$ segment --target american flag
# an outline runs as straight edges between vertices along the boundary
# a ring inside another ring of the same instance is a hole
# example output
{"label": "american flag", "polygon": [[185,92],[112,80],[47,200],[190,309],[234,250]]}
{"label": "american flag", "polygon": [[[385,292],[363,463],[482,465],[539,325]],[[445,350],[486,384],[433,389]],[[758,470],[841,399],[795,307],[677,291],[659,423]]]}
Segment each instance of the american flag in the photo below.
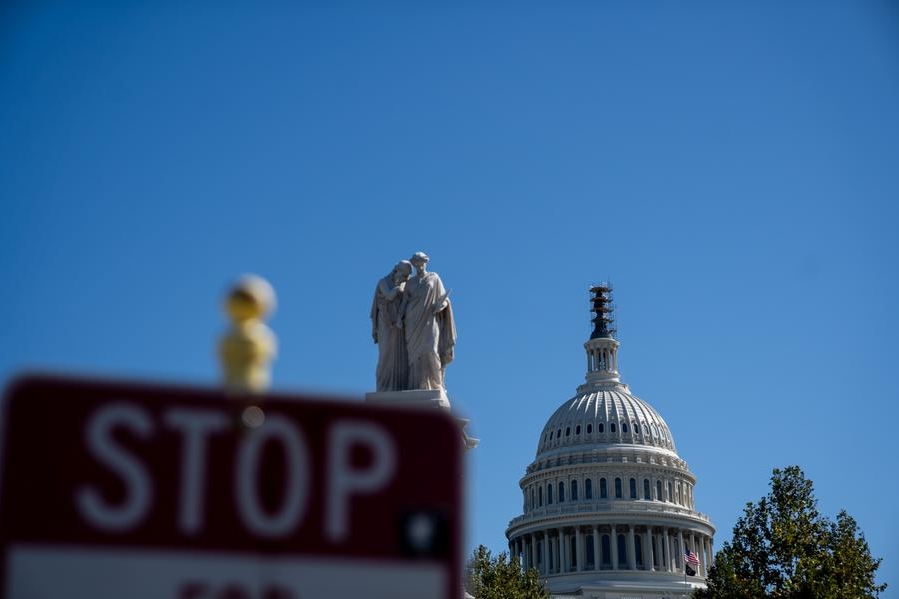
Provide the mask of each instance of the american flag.
{"label": "american flag", "polygon": [[693,551],[686,550],[684,554],[684,558],[686,562],[691,565],[697,566],[701,563],[698,557]]}

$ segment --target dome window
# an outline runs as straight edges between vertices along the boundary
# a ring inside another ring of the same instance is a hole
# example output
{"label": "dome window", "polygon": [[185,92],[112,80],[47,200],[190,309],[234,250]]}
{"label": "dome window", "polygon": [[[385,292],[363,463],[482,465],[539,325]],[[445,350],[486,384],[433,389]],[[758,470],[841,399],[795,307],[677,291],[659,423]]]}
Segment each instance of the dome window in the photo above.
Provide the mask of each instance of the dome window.
{"label": "dome window", "polygon": [[599,433],[603,433],[604,431],[604,424],[600,422],[598,425],[598,431]]}
{"label": "dome window", "polygon": [[559,482],[558,485],[558,500],[560,503],[565,501],[565,486],[563,482]]}
{"label": "dome window", "polygon": [[650,486],[650,482],[648,479],[644,479],[643,484],[643,490],[644,500],[650,500],[651,498]]}
{"label": "dome window", "polygon": [[626,422],[624,423],[622,423],[622,433],[626,434],[627,432],[628,434],[628,426]]}
{"label": "dome window", "polygon": [[566,428],[565,436],[568,437],[569,437],[571,433],[571,428],[569,427],[571,426],[567,427]]}
{"label": "dome window", "polygon": [[553,440],[553,432],[551,431],[549,435],[549,439],[552,440]]}
{"label": "dome window", "polygon": [[622,482],[620,478],[615,478],[615,498],[617,499],[621,499],[623,495],[622,492]]}
{"label": "dome window", "polygon": [[593,498],[592,487],[592,480],[588,478],[585,480],[584,489],[585,499],[589,500]]}
{"label": "dome window", "polygon": [[656,485],[656,500],[661,501],[663,501],[662,482],[657,480]]}
{"label": "dome window", "polygon": [[610,431],[611,433],[615,433],[616,431],[616,423],[612,422],[611,424],[610,422]]}
{"label": "dome window", "polygon": [[639,424],[635,423],[633,424],[634,434],[640,435],[640,428]]}
{"label": "dome window", "polygon": [[577,480],[572,480],[571,483],[570,501],[578,501],[578,489]]}
{"label": "dome window", "polygon": [[629,481],[630,499],[637,499],[637,488],[636,479],[632,478]]}
{"label": "dome window", "polygon": [[577,425],[575,431],[575,435],[580,435],[581,433],[581,426],[579,425]]}
{"label": "dome window", "polygon": [[586,431],[586,432],[588,435],[592,433],[592,424],[587,424]]}
{"label": "dome window", "polygon": [[556,435],[557,439],[561,438],[562,433],[562,429],[560,427],[557,431]]}
{"label": "dome window", "polygon": [[600,498],[605,500],[608,496],[607,489],[607,482],[605,478],[601,478],[600,481]]}

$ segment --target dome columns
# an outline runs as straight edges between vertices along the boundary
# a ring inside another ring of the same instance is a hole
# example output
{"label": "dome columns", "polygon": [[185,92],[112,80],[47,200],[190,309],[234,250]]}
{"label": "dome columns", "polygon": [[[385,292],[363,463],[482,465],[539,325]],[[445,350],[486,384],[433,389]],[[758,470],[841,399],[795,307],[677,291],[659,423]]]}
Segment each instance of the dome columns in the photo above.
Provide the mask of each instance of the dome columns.
{"label": "dome columns", "polygon": [[549,557],[549,537],[545,532],[543,535],[543,553],[542,558],[540,565],[540,571],[543,576],[549,575],[548,555]]}
{"label": "dome columns", "polygon": [[584,554],[582,546],[581,529],[580,527],[575,527],[575,553],[576,557],[574,570],[576,571],[584,569],[585,563]]}
{"label": "dome columns", "polygon": [[583,573],[618,571],[645,572],[682,576],[684,572],[684,551],[691,550],[698,556],[700,563],[695,569],[698,579],[708,576],[708,565],[713,556],[712,539],[710,535],[695,529],[671,526],[636,525],[616,523],[606,524],[584,523],[570,526],[554,527],[521,534],[510,539],[509,548],[512,555],[518,558],[522,568],[535,568],[542,577]]}
{"label": "dome columns", "polygon": [[619,569],[619,549],[617,541],[618,538],[617,533],[617,526],[613,524],[611,527],[611,555],[612,569],[617,570]]}
{"label": "dome columns", "polygon": [[617,354],[619,342],[613,338],[603,337],[588,340],[584,345],[587,356],[587,370],[586,379],[587,383],[607,383],[620,384],[618,369],[618,359]]}

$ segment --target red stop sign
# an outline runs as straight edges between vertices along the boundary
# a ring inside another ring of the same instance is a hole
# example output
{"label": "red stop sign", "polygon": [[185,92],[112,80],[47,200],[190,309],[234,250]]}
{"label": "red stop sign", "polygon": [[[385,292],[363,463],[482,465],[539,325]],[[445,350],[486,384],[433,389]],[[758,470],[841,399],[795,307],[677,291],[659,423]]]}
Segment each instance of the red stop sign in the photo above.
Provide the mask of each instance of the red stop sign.
{"label": "red stop sign", "polygon": [[380,597],[460,597],[461,432],[455,422],[442,410],[390,409],[352,402],[273,394],[257,398],[265,421],[253,430],[239,424],[243,403],[217,390],[31,376],[13,383],[4,397],[0,501],[0,568],[3,597],[81,596],[104,597]]}

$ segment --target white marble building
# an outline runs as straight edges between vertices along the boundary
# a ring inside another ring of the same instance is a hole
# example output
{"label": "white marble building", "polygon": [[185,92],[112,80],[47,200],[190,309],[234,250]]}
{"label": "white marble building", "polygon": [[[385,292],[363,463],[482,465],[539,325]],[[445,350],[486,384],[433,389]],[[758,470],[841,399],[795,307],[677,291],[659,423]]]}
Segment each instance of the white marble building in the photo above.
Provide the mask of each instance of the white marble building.
{"label": "white marble building", "polygon": [[[695,477],[677,453],[672,435],[663,418],[654,408],[631,393],[629,387],[619,380],[617,352],[619,345],[611,325],[611,288],[602,284],[592,289],[596,328],[585,345],[587,357],[586,382],[550,416],[538,440],[536,456],[519,482],[523,493],[523,514],[511,520],[506,533],[512,555],[517,555],[523,566],[536,568],[554,597],[586,597],[605,599],[681,597],[703,584],[712,553],[712,541],[715,530],[708,517],[695,510],[694,496]],[[685,550],[696,554],[699,565],[685,564]],[[685,575],[685,567],[694,571],[696,575]]]}

